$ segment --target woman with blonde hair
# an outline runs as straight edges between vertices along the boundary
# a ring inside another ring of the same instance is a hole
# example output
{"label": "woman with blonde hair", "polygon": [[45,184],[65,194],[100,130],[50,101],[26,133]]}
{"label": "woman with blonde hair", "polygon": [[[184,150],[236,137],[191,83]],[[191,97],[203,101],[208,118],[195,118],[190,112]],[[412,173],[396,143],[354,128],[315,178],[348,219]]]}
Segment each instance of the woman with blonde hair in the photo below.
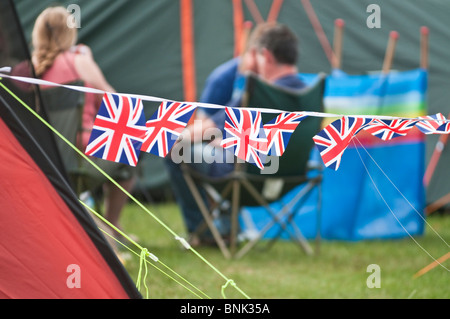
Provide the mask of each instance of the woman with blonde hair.
{"label": "woman with blonde hair", "polygon": [[[35,69],[36,75],[42,79],[58,83],[68,83],[77,80],[82,80],[85,86],[95,88],[109,92],[116,92],[106,80],[102,72],[97,64],[94,60],[92,53],[89,47],[85,45],[76,45],[77,37],[77,29],[73,27],[69,27],[69,19],[73,18],[64,7],[49,7],[42,12],[38,17],[35,23],[32,33],[32,43],[33,47],[32,60]],[[101,100],[102,96],[87,93],[85,97],[83,120],[82,148],[87,145],[94,119],[97,112],[97,108]]]}
{"label": "woman with blonde hair", "polygon": [[[45,9],[37,18],[32,33],[32,43],[33,47],[32,62],[37,76],[44,80],[62,84],[81,80],[86,87],[91,87],[108,92],[116,92],[106,80],[101,70],[95,61],[89,47],[85,45],[76,45],[77,37],[77,29],[73,25],[72,17],[64,7],[57,6]],[[101,102],[102,96],[98,94],[86,93],[84,99],[84,104],[82,118],[82,132],[79,146],[83,151],[88,143],[93,124]],[[105,188],[105,216],[113,225],[118,226],[120,213],[127,200],[127,195],[110,183],[106,183]],[[122,164],[110,163],[114,165],[115,172],[112,174],[127,191],[131,191],[135,181],[134,170],[126,165]],[[45,87],[40,87],[45,91]]]}

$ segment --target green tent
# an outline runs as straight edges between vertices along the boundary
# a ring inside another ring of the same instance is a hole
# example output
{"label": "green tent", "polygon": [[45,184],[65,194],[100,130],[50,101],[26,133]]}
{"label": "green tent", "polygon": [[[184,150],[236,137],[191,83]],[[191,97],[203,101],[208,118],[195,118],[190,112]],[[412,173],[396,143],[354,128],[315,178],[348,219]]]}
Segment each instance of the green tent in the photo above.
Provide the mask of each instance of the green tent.
{"label": "green tent", "polygon": [[[390,31],[395,30],[400,34],[392,67],[397,70],[408,70],[418,68],[420,59],[420,26],[428,26],[430,31],[429,44],[429,83],[428,114],[440,113],[447,115],[450,109],[446,101],[450,100],[450,65],[449,61],[450,43],[448,39],[450,2],[443,0],[382,0],[289,0],[285,1],[269,0],[247,1],[242,0],[216,1],[205,0],[155,1],[98,0],[92,1],[83,0],[75,1],[59,1],[65,7],[75,3],[80,10],[79,42],[89,45],[108,80],[119,92],[143,94],[178,100],[194,100],[199,97],[207,76],[215,67],[236,55],[243,20],[255,21],[260,15],[264,20],[269,16],[276,16],[278,22],[288,24],[300,37],[301,54],[299,65],[300,71],[306,73],[331,72],[329,60],[323,49],[324,42],[318,41],[318,31],[311,26],[311,14],[315,14],[329,42],[333,39],[334,23],[337,18],[342,18],[345,22],[343,46],[342,70],[353,75],[381,69]],[[448,146],[443,152],[427,190],[427,202],[431,203],[450,192],[450,172],[444,163],[449,163],[450,151]],[[53,0],[14,0],[28,41],[35,19],[45,7],[56,4]],[[167,181],[161,158],[148,155],[141,160],[145,187],[152,188],[158,187]],[[427,162],[429,161],[439,137],[427,136]],[[374,17],[371,4],[379,5],[378,27],[370,27]],[[157,105],[145,104],[146,112],[151,114]],[[255,3],[258,11],[249,10],[248,3]],[[309,10],[307,4],[311,4],[313,11]]]}

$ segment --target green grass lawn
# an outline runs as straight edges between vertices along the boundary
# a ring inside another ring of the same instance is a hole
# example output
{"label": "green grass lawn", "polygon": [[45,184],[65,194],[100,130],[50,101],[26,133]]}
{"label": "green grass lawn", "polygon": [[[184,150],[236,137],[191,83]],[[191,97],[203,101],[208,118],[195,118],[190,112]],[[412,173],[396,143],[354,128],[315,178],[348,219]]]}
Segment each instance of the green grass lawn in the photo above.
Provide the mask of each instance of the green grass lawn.
{"label": "green grass lawn", "polygon": [[[319,255],[307,256],[294,243],[284,241],[276,243],[270,250],[264,250],[261,244],[240,260],[226,260],[217,248],[203,247],[196,250],[227,278],[232,279],[241,290],[251,298],[291,299],[298,298],[450,298],[450,273],[442,267],[438,266],[419,278],[412,278],[415,273],[434,260],[417,245],[419,244],[432,256],[437,259],[450,251],[445,241],[450,243],[450,215],[436,215],[428,218],[427,222],[444,239],[440,239],[427,225],[425,235],[415,238],[418,244],[408,237],[396,240],[348,242],[336,241],[323,241]],[[196,290],[183,282],[187,289],[155,268],[149,265],[146,283],[149,289],[149,298],[222,298],[221,290],[226,280],[191,251],[184,250],[172,234],[158,224],[151,216],[134,204],[128,204],[120,220],[126,234],[135,234],[139,239],[138,243],[157,256],[163,264],[169,267],[201,291]],[[163,203],[156,205],[148,205],[149,210],[169,226],[173,231],[181,236],[186,236],[178,207],[172,203]],[[139,264],[139,257],[122,248],[121,253],[130,256],[124,262],[126,268],[134,280],[138,278]],[[366,281],[371,274],[366,268],[372,263],[380,267],[380,288],[368,288]],[[225,290],[226,298],[242,298],[245,297],[229,285]],[[450,259],[443,263],[446,268],[450,268]],[[132,244],[126,243],[128,247],[136,249]],[[145,297],[145,290],[141,286],[141,291]],[[164,269],[161,263],[154,263]]]}

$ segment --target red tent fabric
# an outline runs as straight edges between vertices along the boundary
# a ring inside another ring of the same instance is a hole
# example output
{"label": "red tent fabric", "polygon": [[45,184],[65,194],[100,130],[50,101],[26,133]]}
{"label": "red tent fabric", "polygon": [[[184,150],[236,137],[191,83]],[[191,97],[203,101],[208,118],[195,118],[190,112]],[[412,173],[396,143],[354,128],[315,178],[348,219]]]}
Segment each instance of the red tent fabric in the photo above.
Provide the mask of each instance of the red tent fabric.
{"label": "red tent fabric", "polygon": [[88,236],[84,231],[68,207],[36,164],[19,143],[4,122],[0,119],[0,139],[2,143],[0,154],[2,161],[0,168],[0,201],[1,205],[0,224],[0,298],[128,298],[127,294]]}
{"label": "red tent fabric", "polygon": [[[90,215],[78,200],[68,181],[66,173],[56,146],[54,134],[4,89],[0,87],[0,263],[0,298],[31,299],[65,299],[142,298],[134,283]],[[26,42],[12,1],[0,1],[0,66],[11,66],[16,73],[21,65],[21,72],[33,74]],[[2,79],[2,83],[42,117],[46,120],[45,105],[42,104],[38,87],[24,86]]]}

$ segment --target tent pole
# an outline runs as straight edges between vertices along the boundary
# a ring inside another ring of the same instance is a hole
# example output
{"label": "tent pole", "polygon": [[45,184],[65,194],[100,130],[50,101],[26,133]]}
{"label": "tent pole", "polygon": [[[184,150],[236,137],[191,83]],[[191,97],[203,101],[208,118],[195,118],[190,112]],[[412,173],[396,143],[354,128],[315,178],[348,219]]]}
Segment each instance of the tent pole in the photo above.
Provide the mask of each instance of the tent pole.
{"label": "tent pole", "polygon": [[444,206],[449,203],[450,203],[450,193],[448,193],[436,201],[432,203],[425,208],[426,215],[430,215],[432,213],[436,211],[440,208]]}
{"label": "tent pole", "polygon": [[255,20],[256,24],[261,24],[265,22],[257,6],[253,0],[245,0],[246,5],[250,12],[254,20]]}
{"label": "tent pole", "polygon": [[429,35],[429,31],[428,27],[424,26],[422,26],[420,30],[421,34],[421,42],[420,47],[421,51],[420,62],[420,67],[425,70],[428,69],[428,51]]}
{"label": "tent pole", "polygon": [[194,32],[193,9],[193,5],[192,0],[180,0],[180,16],[181,38],[182,69],[183,75],[184,97],[185,101],[196,101],[196,85],[195,62]]}
{"label": "tent pole", "polygon": [[333,69],[340,69],[341,67],[342,53],[343,31],[345,23],[344,20],[340,19],[336,19],[335,22],[335,27],[333,44],[333,48],[334,54],[332,64]]}
{"label": "tent pole", "polygon": [[449,252],[444,255],[431,263],[420,270],[415,274],[414,274],[413,278],[417,278],[423,275],[432,269],[439,265],[445,261],[450,258],[450,252]]}
{"label": "tent pole", "polygon": [[269,13],[267,18],[267,22],[270,23],[276,23],[278,18],[279,12],[282,6],[283,2],[283,0],[273,0]]}
{"label": "tent pole", "polygon": [[[423,182],[425,187],[428,187],[430,181],[432,176],[433,176],[435,169],[439,161],[441,155],[446,145],[448,138],[448,134],[442,134],[439,139],[435,146],[432,156],[429,162],[424,175]],[[450,118],[450,112],[447,117],[448,118]]]}
{"label": "tent pole", "polygon": [[239,56],[242,58],[248,48],[247,48],[253,24],[251,21],[245,21],[243,25],[243,32],[240,38],[240,41],[238,55]]}
{"label": "tent pole", "polygon": [[241,0],[232,0],[233,16],[234,38],[234,55],[235,57],[239,56],[242,52],[244,48],[243,44],[244,42],[243,38],[242,31],[244,27],[244,20],[243,9]]}
{"label": "tent pole", "polygon": [[320,43],[327,58],[330,64],[333,66],[334,54],[333,50],[323,29],[320,22],[309,0],[300,0],[304,9]]}
{"label": "tent pole", "polygon": [[382,71],[383,74],[388,74],[391,68],[394,55],[395,51],[396,43],[398,39],[399,35],[397,31],[391,31],[389,37],[388,44],[386,50]]}

